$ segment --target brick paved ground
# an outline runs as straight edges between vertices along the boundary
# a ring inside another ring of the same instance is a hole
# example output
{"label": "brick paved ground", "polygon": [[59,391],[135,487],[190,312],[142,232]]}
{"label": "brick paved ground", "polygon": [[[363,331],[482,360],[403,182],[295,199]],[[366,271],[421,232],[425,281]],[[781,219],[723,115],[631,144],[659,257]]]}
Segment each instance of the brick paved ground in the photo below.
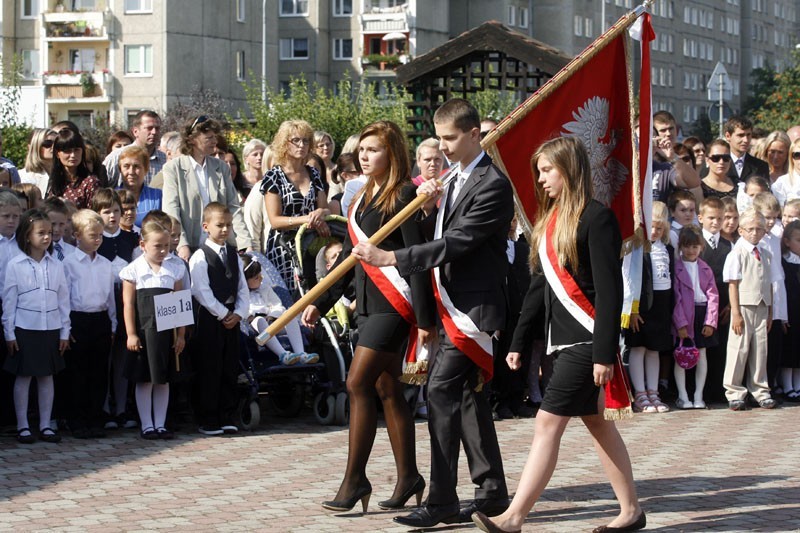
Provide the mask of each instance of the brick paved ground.
{"label": "brick paved ground", "polygon": [[[394,473],[386,431],[380,430],[368,471],[375,491],[368,515],[336,516],[321,509],[318,503],[335,495],[346,460],[346,429],[319,426],[309,415],[291,420],[268,418],[257,432],[230,438],[212,438],[183,433],[174,442],[143,441],[132,432],[121,432],[106,440],[89,442],[67,438],[60,444],[18,445],[10,433],[0,438],[0,531],[56,530],[67,531],[141,531],[169,529],[179,531],[405,531],[390,520],[397,513],[378,510],[376,502],[391,495]],[[704,411],[673,412],[665,415],[640,415],[620,427],[628,443],[650,531],[800,531],[800,407],[790,406],[772,411],[754,410],[738,414],[721,408]],[[610,519],[616,507],[584,428],[575,420],[565,433],[559,468],[524,531],[584,532]],[[506,420],[497,425],[511,491],[516,487],[532,434],[533,420]],[[427,478],[428,438],[425,423],[416,424],[421,471]],[[460,495],[465,499],[472,497],[465,462],[462,458]],[[436,528],[440,531],[477,531],[472,525]]]}

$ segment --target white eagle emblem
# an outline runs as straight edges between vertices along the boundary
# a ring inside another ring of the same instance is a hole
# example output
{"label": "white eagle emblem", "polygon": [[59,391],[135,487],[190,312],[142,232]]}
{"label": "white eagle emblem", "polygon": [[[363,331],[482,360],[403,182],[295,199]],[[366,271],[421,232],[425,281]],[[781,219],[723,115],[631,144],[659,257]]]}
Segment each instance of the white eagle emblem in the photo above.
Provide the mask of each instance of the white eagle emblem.
{"label": "white eagle emblem", "polygon": [[563,125],[565,135],[579,138],[587,148],[591,165],[594,198],[608,207],[622,187],[628,176],[628,169],[619,161],[611,156],[620,138],[620,132],[612,130],[611,135],[607,135],[609,127],[609,100],[599,97],[591,97],[585,104],[572,114],[574,120]]}

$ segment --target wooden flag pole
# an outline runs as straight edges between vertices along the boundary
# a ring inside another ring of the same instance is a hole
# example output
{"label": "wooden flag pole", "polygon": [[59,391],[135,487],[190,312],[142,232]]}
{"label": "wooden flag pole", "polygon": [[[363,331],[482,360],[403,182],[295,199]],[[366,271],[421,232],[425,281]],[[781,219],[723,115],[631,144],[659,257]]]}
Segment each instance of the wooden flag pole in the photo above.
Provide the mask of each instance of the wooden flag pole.
{"label": "wooden flag pole", "polygon": [[[263,345],[272,337],[285,328],[288,323],[323,294],[347,272],[357,264],[358,260],[355,256],[350,255],[280,316],[265,330],[256,337],[256,341],[259,345]],[[429,198],[427,195],[419,195],[368,239],[369,244],[377,245],[387,237],[409,218],[415,214]],[[451,168],[440,180],[443,187],[450,182],[455,174],[455,168]]]}
{"label": "wooden flag pole", "polygon": [[583,66],[598,53],[610,42],[632,25],[638,17],[644,13],[654,0],[646,0],[642,5],[625,14],[612,26],[540,88],[506,117],[483,139],[482,144],[485,150],[492,146],[506,133],[542,101],[565,82],[575,71]]}

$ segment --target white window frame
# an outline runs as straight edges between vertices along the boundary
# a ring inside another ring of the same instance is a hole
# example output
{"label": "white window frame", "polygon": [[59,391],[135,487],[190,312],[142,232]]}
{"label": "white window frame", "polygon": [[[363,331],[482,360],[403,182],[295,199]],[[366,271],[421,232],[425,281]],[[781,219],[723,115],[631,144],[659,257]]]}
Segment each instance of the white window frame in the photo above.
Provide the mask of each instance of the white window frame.
{"label": "white window frame", "polygon": [[[123,49],[124,65],[124,77],[153,77],[153,45],[140,44],[138,45],[124,45]],[[128,55],[129,51],[136,48],[138,48],[140,52],[140,60],[143,70],[146,66],[147,60],[147,52],[149,49],[150,57],[150,73],[145,70],[138,72],[130,72],[129,70]]]}
{"label": "white window frame", "polygon": [[579,37],[583,36],[583,17],[580,15],[574,15],[573,26],[574,35]]}
{"label": "white window frame", "polygon": [[[41,11],[40,0],[20,0],[20,19],[37,19]],[[26,15],[26,2],[29,2],[30,6],[30,13]]]}
{"label": "white window frame", "polygon": [[[39,49],[23,49],[21,52],[22,63],[23,67],[21,73],[23,79],[28,80],[35,80],[41,78],[41,71],[39,57]],[[26,72],[25,65],[26,62],[30,64],[30,68]],[[29,73],[31,75],[25,75]]]}
{"label": "white window frame", "polygon": [[[334,38],[332,45],[332,56],[333,60],[338,61],[349,61],[353,59],[353,55],[354,51],[353,46],[353,38]],[[350,41],[350,56],[343,56],[343,46],[345,41]]]}
{"label": "white window frame", "polygon": [[[126,15],[131,14],[153,14],[153,0],[124,0],[123,10]],[[130,7],[134,2],[138,4],[138,7]]]}
{"label": "white window frame", "polygon": [[245,81],[247,72],[246,65],[246,58],[244,50],[240,50],[235,52],[235,58],[236,77],[238,81]]}
{"label": "white window frame", "polygon": [[529,11],[527,7],[519,7],[519,27],[525,29],[529,28]]}
{"label": "white window frame", "polygon": [[516,24],[516,6],[511,5],[507,7],[507,24],[510,26],[515,26]]}
{"label": "white window frame", "polygon": [[[279,4],[279,16],[284,17],[307,17],[309,14],[309,4],[308,0],[290,0],[293,4],[294,12],[283,12],[283,4],[284,0],[278,0]],[[298,11],[298,3],[305,3],[305,12]]]}
{"label": "white window frame", "polygon": [[246,0],[234,0],[236,3],[236,18],[237,22],[244,23],[246,20]]}
{"label": "white window frame", "polygon": [[[285,39],[279,39],[279,56],[280,60],[289,61],[297,61],[306,60],[310,59],[310,43],[308,38],[289,38]],[[305,57],[297,57],[293,56],[295,47],[294,45],[295,41],[299,41],[300,40],[306,40],[306,50],[308,55]],[[283,52],[284,48],[283,43],[289,41],[292,54],[291,56],[284,56]]]}
{"label": "white window frame", "polygon": [[345,0],[333,0],[332,4],[333,16],[336,17],[350,17],[354,14],[354,10],[353,5],[355,0],[350,0],[350,13],[344,13],[344,4]]}

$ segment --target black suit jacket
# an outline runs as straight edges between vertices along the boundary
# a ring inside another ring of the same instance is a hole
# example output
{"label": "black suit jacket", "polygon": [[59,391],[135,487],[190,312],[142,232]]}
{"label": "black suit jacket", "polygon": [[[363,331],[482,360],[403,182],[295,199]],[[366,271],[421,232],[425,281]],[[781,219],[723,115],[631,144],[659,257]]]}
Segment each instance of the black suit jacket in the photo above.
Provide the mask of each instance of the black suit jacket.
{"label": "black suit jacket", "polygon": [[545,320],[545,331],[550,331],[550,345],[567,345],[592,341],[594,363],[609,364],[615,361],[618,348],[623,294],[620,258],[621,236],[616,218],[612,211],[593,199],[585,208],[578,223],[577,234],[578,268],[567,265],[567,269],[576,281],[581,290],[595,307],[594,334],[589,332],[571,316],[552,290],[541,270],[534,272],[509,351],[522,352],[529,348],[535,333],[536,316],[544,306]]}
{"label": "black suit jacket", "polygon": [[[360,262],[341,278],[324,294],[314,303],[322,315],[335,304],[350,283],[354,282],[356,297],[356,310],[359,314],[396,313],[395,309],[369,277]],[[414,309],[419,327],[427,328],[436,325],[436,306],[433,296],[430,274],[423,272],[409,276],[401,273],[410,284]],[[379,249],[394,251],[415,244],[424,242],[424,238],[418,223],[411,217],[381,243]],[[364,208],[357,213],[357,221],[363,232],[368,236],[373,235],[390,217],[386,217],[375,207],[375,201],[379,194]],[[416,197],[416,187],[410,184],[402,189],[400,197],[393,212],[397,213]],[[333,267],[337,266],[350,255],[353,245],[348,231],[341,254]]]}
{"label": "black suit jacket", "polygon": [[[743,182],[752,175],[757,175],[762,177],[769,181],[769,167],[768,163],[747,153],[745,156],[741,177],[739,177],[732,159],[727,175],[734,183]],[[700,177],[703,178],[708,174],[709,170],[707,166],[701,170]]]}
{"label": "black suit jacket", "polygon": [[[456,308],[468,315],[481,331],[490,332],[505,329],[507,300],[505,290],[508,262],[506,254],[507,236],[513,214],[513,193],[509,180],[493,163],[487,154],[481,159],[464,184],[452,208],[445,212],[442,237],[422,244],[395,251],[399,270],[402,275],[423,272],[439,266],[442,283]],[[432,239],[438,209],[447,209],[448,198],[443,196],[440,207],[420,221],[427,237]]]}

